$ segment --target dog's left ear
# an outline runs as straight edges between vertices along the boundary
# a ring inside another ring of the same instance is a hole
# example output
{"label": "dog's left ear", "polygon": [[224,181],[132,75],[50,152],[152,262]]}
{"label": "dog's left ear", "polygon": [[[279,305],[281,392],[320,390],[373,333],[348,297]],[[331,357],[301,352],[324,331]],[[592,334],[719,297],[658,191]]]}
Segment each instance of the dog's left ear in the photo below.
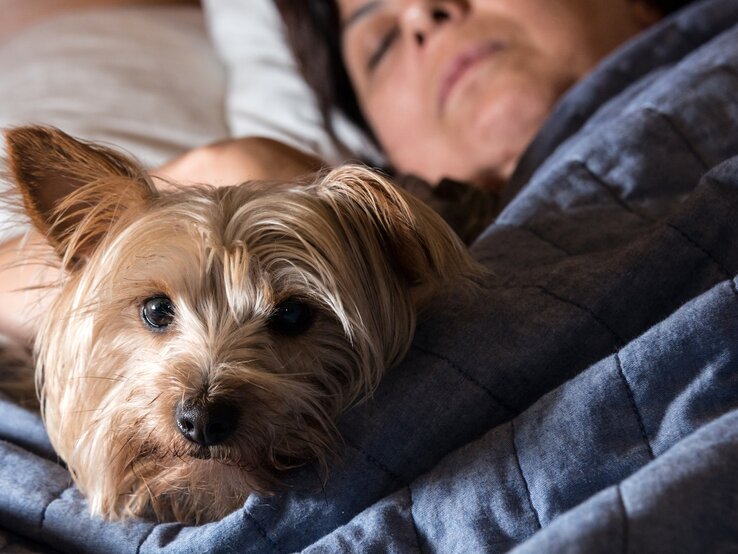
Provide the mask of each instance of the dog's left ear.
{"label": "dog's left ear", "polygon": [[378,244],[393,267],[406,280],[416,305],[423,304],[426,299],[450,281],[463,277],[475,278],[485,271],[475,262],[462,242],[441,217],[423,202],[393,186],[385,177],[363,166],[345,166],[329,172],[321,182],[320,189],[332,205],[342,224],[350,232],[360,234],[369,232],[375,236]]}
{"label": "dog's left ear", "polygon": [[9,162],[10,177],[19,190],[25,210],[34,225],[47,239],[61,257],[67,270],[81,265],[94,250],[102,238],[119,218],[130,209],[139,208],[148,203],[155,195],[155,189],[144,169],[138,164],[125,156],[108,148],[77,140],[55,128],[38,126],[25,126],[5,131],[5,139]]}

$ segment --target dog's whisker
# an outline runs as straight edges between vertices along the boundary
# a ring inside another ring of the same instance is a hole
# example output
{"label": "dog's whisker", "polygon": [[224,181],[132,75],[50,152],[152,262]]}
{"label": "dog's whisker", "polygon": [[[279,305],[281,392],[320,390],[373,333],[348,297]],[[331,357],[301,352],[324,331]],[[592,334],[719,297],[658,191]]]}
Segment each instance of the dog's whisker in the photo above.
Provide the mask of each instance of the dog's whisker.
{"label": "dog's whisker", "polygon": [[127,381],[128,377],[118,376],[105,376],[85,375],[80,376],[69,377],[68,381],[81,380],[98,380],[118,382],[123,382]]}
{"label": "dog's whisker", "polygon": [[112,455],[112,459],[114,460],[124,452],[127,448],[129,444],[133,441],[134,437],[130,436],[120,448]]}
{"label": "dog's whisker", "polygon": [[65,414],[70,415],[87,413],[91,413],[100,412],[104,410],[104,408],[93,408],[95,409],[90,409],[70,410],[66,411]]}
{"label": "dog's whisker", "polygon": [[152,405],[162,396],[163,392],[161,392],[155,396],[148,404],[149,408]]}

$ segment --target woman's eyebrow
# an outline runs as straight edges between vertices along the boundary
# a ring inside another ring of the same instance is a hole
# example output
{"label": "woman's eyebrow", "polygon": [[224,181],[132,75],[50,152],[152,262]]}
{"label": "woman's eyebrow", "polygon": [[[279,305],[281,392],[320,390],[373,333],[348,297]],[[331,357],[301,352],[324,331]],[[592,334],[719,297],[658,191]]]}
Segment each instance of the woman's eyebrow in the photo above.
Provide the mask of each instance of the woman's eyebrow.
{"label": "woman's eyebrow", "polygon": [[350,26],[354,24],[363,17],[378,9],[383,2],[382,0],[374,0],[364,4],[358,8],[343,21],[341,25],[341,30],[344,31]]}

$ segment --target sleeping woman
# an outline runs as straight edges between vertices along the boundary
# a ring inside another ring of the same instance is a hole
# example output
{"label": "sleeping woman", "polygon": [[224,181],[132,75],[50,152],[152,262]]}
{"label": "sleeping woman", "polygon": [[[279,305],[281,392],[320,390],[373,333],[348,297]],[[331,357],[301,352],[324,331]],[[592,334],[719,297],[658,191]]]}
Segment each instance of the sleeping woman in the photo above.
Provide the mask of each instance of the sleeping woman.
{"label": "sleeping woman", "polygon": [[[590,72],[610,52],[689,0],[567,0],[559,3],[542,0],[437,0],[321,0],[298,2],[277,0],[296,56],[306,80],[314,90],[329,130],[334,112],[340,111],[373,138],[396,172],[421,178],[432,187],[447,179],[443,194],[456,198],[453,209],[412,179],[398,181],[445,211],[467,241],[481,230],[492,212],[493,197],[501,193],[522,154],[563,94]],[[320,167],[320,160],[273,141],[248,136],[198,148],[159,169],[158,176],[189,182],[236,182],[249,178],[290,178]],[[0,313],[0,330],[25,337],[32,334],[33,312],[43,309],[43,296],[20,290],[53,279],[53,270],[44,273],[15,264],[20,243],[18,239],[0,247]],[[16,9],[18,24],[44,16],[43,12],[28,10],[21,2]],[[461,193],[455,180],[486,190],[486,195]],[[43,241],[30,237],[30,245],[43,249]],[[126,4],[125,0],[102,0],[99,4]],[[96,5],[96,1],[80,1],[81,6]],[[472,215],[459,214],[460,207]]]}
{"label": "sleeping woman", "polygon": [[319,0],[312,2],[278,1],[304,75],[315,90],[328,122],[332,108],[340,109],[366,131],[371,132],[398,171],[417,175],[434,184],[446,176],[495,191],[501,191],[521,156],[563,94],[592,71],[606,55],[688,0],[568,0],[553,2],[545,0],[444,0]]}

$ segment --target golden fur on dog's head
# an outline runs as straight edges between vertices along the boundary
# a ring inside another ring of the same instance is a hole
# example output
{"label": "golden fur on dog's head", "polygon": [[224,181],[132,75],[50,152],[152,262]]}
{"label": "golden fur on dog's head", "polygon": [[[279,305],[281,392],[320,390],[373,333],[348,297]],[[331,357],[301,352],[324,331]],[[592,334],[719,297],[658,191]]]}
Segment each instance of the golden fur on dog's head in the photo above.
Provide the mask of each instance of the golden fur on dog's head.
{"label": "golden fur on dog's head", "polygon": [[[334,170],[307,184],[252,182],[224,189],[201,186],[158,192],[143,169],[119,153],[74,140],[53,128],[27,127],[6,133],[13,175],[31,219],[55,247],[68,273],[51,308],[40,323],[37,341],[37,374],[45,420],[51,441],[91,503],[92,512],[111,517],[148,513],[162,520],[201,522],[219,518],[242,504],[249,492],[273,492],[283,470],[310,462],[324,468],[339,439],[334,422],[345,409],[370,395],[386,370],[401,359],[410,345],[419,308],[449,280],[477,276],[480,270],[441,218],[420,202],[396,190],[382,177],[359,166]],[[229,434],[223,441],[204,445],[186,439],[179,416],[182,406],[227,406]]]}

